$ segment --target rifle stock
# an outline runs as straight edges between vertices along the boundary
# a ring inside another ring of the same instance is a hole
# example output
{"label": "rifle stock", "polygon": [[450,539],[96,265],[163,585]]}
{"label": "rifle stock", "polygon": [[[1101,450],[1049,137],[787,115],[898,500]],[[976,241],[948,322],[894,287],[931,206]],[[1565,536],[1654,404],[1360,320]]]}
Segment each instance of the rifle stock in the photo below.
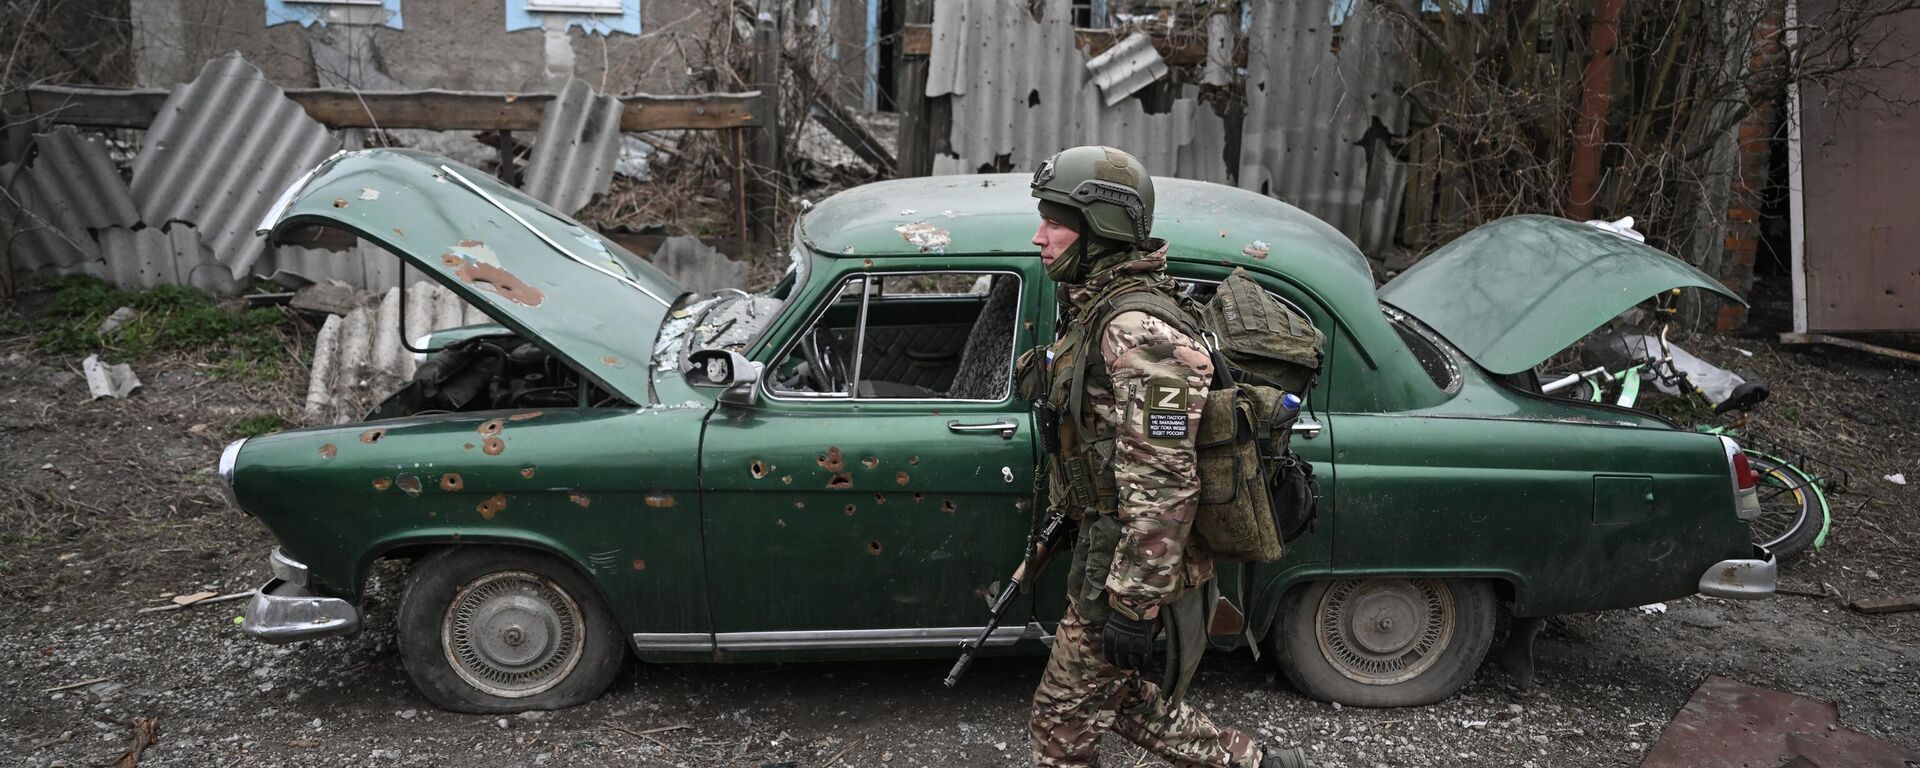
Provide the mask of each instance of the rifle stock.
{"label": "rifle stock", "polygon": [[962,653],[944,680],[946,687],[953,687],[969,668],[978,649],[982,648],[1001,624],[1007,611],[1030,575],[1037,578],[1058,549],[1073,525],[1063,511],[1055,510],[1045,521],[1036,546],[1030,550],[993,603],[989,621],[979,636],[973,640],[962,644]]}

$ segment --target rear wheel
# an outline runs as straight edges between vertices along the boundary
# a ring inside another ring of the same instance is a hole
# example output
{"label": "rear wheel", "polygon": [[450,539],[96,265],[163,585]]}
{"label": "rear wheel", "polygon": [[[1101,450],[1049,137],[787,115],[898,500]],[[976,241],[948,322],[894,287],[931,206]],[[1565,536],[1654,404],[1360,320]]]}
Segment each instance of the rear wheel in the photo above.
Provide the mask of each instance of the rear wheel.
{"label": "rear wheel", "polygon": [[398,640],[405,668],[423,694],[437,706],[453,711],[487,713],[556,709],[578,705],[596,698],[609,686],[627,652],[616,621],[592,587],[572,566],[545,554],[516,548],[458,547],[438,552],[416,562],[398,612]]}
{"label": "rear wheel", "polygon": [[1829,508],[1824,494],[1810,475],[1775,457],[1749,452],[1747,456],[1757,479],[1756,488],[1760,504],[1759,515],[1750,523],[1753,542],[1769,549],[1779,561],[1785,561],[1802,553],[1812,544],[1828,523]]}
{"label": "rear wheel", "polygon": [[1280,628],[1269,639],[1288,678],[1298,690],[1311,697],[1355,706],[1386,707],[1426,705],[1445,698],[1467,683],[1484,658],[1494,633],[1496,600],[1489,583],[1472,580],[1381,578],[1318,582],[1295,588],[1283,599]]}

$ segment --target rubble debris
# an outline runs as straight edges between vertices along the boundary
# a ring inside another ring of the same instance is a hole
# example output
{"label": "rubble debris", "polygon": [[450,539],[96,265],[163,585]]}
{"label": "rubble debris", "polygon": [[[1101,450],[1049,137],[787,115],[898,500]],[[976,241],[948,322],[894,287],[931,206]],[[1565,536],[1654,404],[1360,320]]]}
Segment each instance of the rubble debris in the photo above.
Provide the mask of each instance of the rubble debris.
{"label": "rubble debris", "polygon": [[112,679],[113,675],[106,675],[52,687],[41,689],[40,693],[52,693],[66,691],[89,686],[108,681]]}
{"label": "rubble debris", "polygon": [[129,306],[121,306],[102,321],[98,328],[97,333],[102,337],[112,333],[134,319],[137,315],[137,310]]}
{"label": "rubble debris", "polygon": [[330,280],[301,287],[294,292],[289,304],[293,309],[343,316],[362,306],[361,293],[351,286],[335,281]]}
{"label": "rubble debris", "polygon": [[209,591],[173,597],[169,604],[142,608],[136,613],[143,614],[180,611],[187,607],[228,602],[253,596],[257,591],[252,589],[241,592],[221,595]]}
{"label": "rubble debris", "polygon": [[131,723],[132,733],[132,742],[125,753],[109,764],[109,768],[133,768],[139,764],[143,752],[150,746],[158,741],[157,718],[149,717],[134,717]]}
{"label": "rubble debris", "polygon": [[1849,606],[1855,611],[1866,614],[1881,614],[1920,610],[1920,593],[1900,596],[1877,598],[1864,598],[1853,601]]}
{"label": "rubble debris", "polygon": [[123,398],[142,385],[128,364],[107,365],[101,362],[96,354],[87,356],[82,363],[83,372],[91,395],[91,400],[97,400],[104,397]]}
{"label": "rubble debris", "polygon": [[1799,757],[1819,766],[1903,765],[1903,761],[1920,761],[1920,753],[1839,725],[1837,704],[1784,692],[1748,686],[1721,676],[1711,676],[1699,686],[1646,756],[1640,768],[1735,768],[1739,766],[1777,766]]}

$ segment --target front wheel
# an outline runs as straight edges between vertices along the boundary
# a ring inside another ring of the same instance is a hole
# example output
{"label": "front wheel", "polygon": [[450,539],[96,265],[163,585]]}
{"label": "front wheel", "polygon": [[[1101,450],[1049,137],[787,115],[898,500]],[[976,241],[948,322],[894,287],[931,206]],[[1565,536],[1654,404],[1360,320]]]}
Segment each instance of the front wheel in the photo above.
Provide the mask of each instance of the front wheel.
{"label": "front wheel", "polygon": [[1496,600],[1491,586],[1482,580],[1375,578],[1317,582],[1293,588],[1283,600],[1279,628],[1268,638],[1287,677],[1300,692],[1317,699],[1367,707],[1419,706],[1445,699],[1469,681],[1488,651],[1495,628]]}
{"label": "front wheel", "polygon": [[416,562],[398,610],[398,642],[405,668],[421,692],[438,707],[458,712],[501,713],[565,708],[591,701],[609,687],[627,652],[616,620],[580,572],[554,557],[525,549],[466,546],[442,550]]}

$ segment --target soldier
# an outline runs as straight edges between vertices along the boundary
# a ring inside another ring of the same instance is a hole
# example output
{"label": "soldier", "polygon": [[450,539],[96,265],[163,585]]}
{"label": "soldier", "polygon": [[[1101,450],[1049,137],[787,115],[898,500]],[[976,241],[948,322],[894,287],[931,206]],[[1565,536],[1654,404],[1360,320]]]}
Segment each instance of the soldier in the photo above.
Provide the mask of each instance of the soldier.
{"label": "soldier", "polygon": [[[1149,312],[1124,310],[1096,329],[1105,302],[1124,293],[1154,290],[1191,315],[1192,305],[1165,272],[1167,243],[1149,238],[1153,206],[1153,182],[1136,158],[1112,147],[1082,146],[1059,152],[1034,172],[1031,188],[1043,220],[1033,239],[1065,309],[1065,323],[1057,341],[1021,360],[1022,395],[1039,402],[1037,412],[1059,414],[1041,442],[1048,448],[1049,503],[1081,522],[1068,577],[1069,600],[1045,672],[1034,698],[1030,726],[1035,766],[1095,766],[1100,732],[1107,728],[1178,766],[1306,768],[1300,749],[1263,749],[1242,732],[1220,727],[1180,699],[1204,643],[1204,624],[1195,621],[1211,604],[1212,560],[1188,535],[1199,502],[1193,437],[1213,374],[1211,355],[1203,345]],[[1201,638],[1200,644],[1171,642],[1184,657],[1169,665],[1168,692],[1142,676],[1163,623],[1185,623],[1171,635]]]}

